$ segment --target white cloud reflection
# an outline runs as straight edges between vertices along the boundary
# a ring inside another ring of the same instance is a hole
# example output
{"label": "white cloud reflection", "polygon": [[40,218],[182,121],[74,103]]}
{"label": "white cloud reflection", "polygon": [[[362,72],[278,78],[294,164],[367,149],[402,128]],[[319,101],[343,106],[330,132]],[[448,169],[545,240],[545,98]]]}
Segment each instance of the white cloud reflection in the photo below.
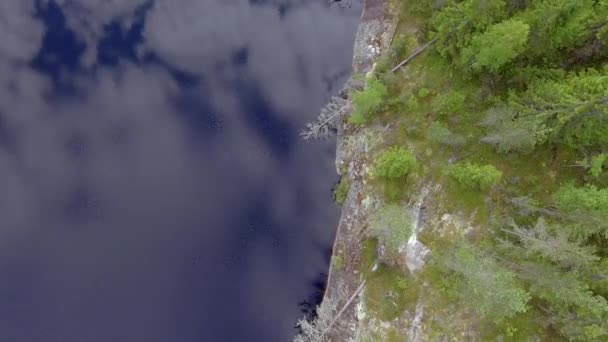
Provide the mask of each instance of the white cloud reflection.
{"label": "white cloud reflection", "polygon": [[[14,287],[21,289],[0,308],[0,340],[125,341],[199,341],[201,325],[212,335],[235,339],[247,334],[265,341],[285,341],[292,332],[291,323],[299,313],[293,298],[306,296],[311,286],[302,279],[313,280],[324,266],[326,246],[335,228],[337,213],[328,193],[333,180],[333,141],[304,145],[296,135],[305,122],[311,120],[327,94],[327,79],[348,70],[358,14],[355,9],[347,13],[325,7],[322,1],[281,1],[253,3],[243,0],[156,1],[147,11],[141,50],[155,55],[170,66],[201,78],[199,83],[186,89],[162,63],[135,63],[125,60],[112,68],[96,65],[96,44],[108,23],[118,20],[125,28],[132,24],[134,14],[146,1],[58,0],[70,29],[87,45],[79,73],[63,72],[66,81],[78,90],[74,96],[56,95],[53,80],[28,66],[40,47],[46,26],[34,16],[34,1],[2,0],[0,6],[0,178],[5,185],[0,195],[0,273],[4,275],[0,290]],[[241,316],[225,307],[195,322],[191,311],[200,306],[201,316],[218,304],[246,307]],[[242,295],[230,298],[222,288],[247,287]],[[116,327],[104,330],[93,322],[103,316]],[[24,300],[30,285],[22,285],[34,278],[36,296]],[[11,277],[10,269],[25,264],[24,277]],[[242,319],[252,320],[238,331],[228,325]],[[219,125],[204,126],[203,114],[221,121]],[[35,313],[13,309],[27,302]],[[278,307],[277,311],[258,315],[256,308],[266,311]],[[182,100],[191,104],[182,108],[177,105]],[[247,213],[258,215],[249,223]]]}

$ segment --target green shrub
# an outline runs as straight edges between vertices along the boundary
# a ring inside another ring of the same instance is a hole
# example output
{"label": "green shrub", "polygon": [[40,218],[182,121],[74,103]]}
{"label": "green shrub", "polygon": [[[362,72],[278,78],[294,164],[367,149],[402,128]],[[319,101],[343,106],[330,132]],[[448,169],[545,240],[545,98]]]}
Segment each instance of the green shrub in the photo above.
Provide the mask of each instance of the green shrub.
{"label": "green shrub", "polygon": [[424,98],[428,97],[431,93],[431,90],[423,87],[418,91],[417,96],[420,98]]}
{"label": "green shrub", "polygon": [[409,95],[405,101],[405,105],[408,112],[409,113],[416,113],[420,108],[419,102],[418,101],[416,97],[412,95]]}
{"label": "green shrub", "polygon": [[407,55],[411,53],[417,44],[415,36],[411,34],[398,34],[393,40],[391,47],[391,52],[390,50],[392,60],[395,64],[407,57]]}
{"label": "green shrub", "polygon": [[412,171],[416,164],[416,160],[415,157],[410,150],[404,147],[392,147],[382,153],[376,161],[374,173],[377,177],[383,178],[388,180],[393,179],[399,179],[405,177]]}
{"label": "green shrub", "polygon": [[588,170],[589,174],[596,178],[600,176],[603,172],[605,167],[608,166],[608,154],[603,153],[592,157],[591,160],[585,158],[576,162],[576,165],[584,168]]}
{"label": "green shrub", "polygon": [[554,200],[557,208],[565,212],[572,212],[578,210],[583,210],[591,212],[602,211],[608,213],[608,188],[600,189],[593,185],[589,185],[582,187],[576,187],[572,184],[567,184],[559,189],[554,196]]}
{"label": "green shrub", "polygon": [[381,75],[385,75],[389,73],[392,67],[392,62],[389,54],[384,54],[379,57],[375,63],[375,65],[374,70],[376,74]]}
{"label": "green shrub", "polygon": [[608,188],[601,189],[593,185],[589,185],[582,187],[577,187],[572,184],[563,185],[553,196],[555,205],[568,221],[561,225],[564,231],[568,231],[571,236],[582,239],[586,239],[594,235],[599,235],[608,240]]}
{"label": "green shrub", "polygon": [[348,192],[350,188],[350,180],[347,176],[343,176],[340,180],[340,181],[334,189],[333,193],[334,195],[334,200],[337,204],[342,205],[345,201],[348,194]]}
{"label": "green shrub", "polygon": [[596,35],[597,39],[603,43],[604,45],[608,45],[608,24],[606,24],[600,29],[599,29],[597,34]]}
{"label": "green shrub", "polygon": [[592,158],[589,173],[595,177],[599,177],[601,175],[608,160],[608,154],[601,154]]}
{"label": "green shrub", "polygon": [[348,118],[348,122],[355,125],[360,126],[364,125],[368,123],[368,119],[365,115],[358,113],[354,113]]}
{"label": "green shrub", "polygon": [[349,122],[359,125],[366,124],[376,112],[380,110],[384,101],[388,95],[388,91],[385,85],[379,80],[371,78],[367,80],[365,89],[361,91],[357,91],[352,95],[352,99],[354,107],[354,111],[349,120]]}
{"label": "green shrub", "polygon": [[585,337],[589,339],[590,341],[597,340],[602,336],[605,336],[608,332],[597,324],[590,324],[592,325],[585,326],[584,329],[584,333]]}
{"label": "green shrub", "polygon": [[[381,80],[386,87],[391,91],[395,91],[396,90],[398,86],[399,78],[395,73],[387,72],[380,75],[381,79]],[[392,101],[394,102],[399,100],[398,98],[392,97],[387,101]]]}
{"label": "green shrub", "polygon": [[498,183],[502,177],[502,172],[498,170],[492,165],[479,165],[470,163],[466,163],[451,165],[447,170],[446,173],[454,179],[460,184],[468,188],[482,190],[486,189]]}
{"label": "green shrub", "polygon": [[439,122],[433,122],[430,126],[428,132],[428,139],[436,143],[442,144],[448,141],[452,134],[450,130],[443,124]]}
{"label": "green shrub", "polygon": [[456,91],[451,91],[439,100],[438,113],[441,117],[453,116],[461,114],[465,111],[465,103],[466,97],[463,93]]}
{"label": "green shrub", "polygon": [[396,287],[401,290],[404,290],[408,288],[409,284],[408,280],[405,276],[401,276],[396,279]]}
{"label": "green shrub", "polygon": [[428,132],[428,139],[436,143],[451,146],[457,146],[465,144],[465,139],[461,136],[452,133],[446,126],[439,122],[433,122],[430,126]]}
{"label": "green shrub", "polygon": [[378,210],[371,218],[368,233],[369,237],[377,238],[380,243],[386,247],[388,252],[394,255],[398,254],[399,248],[406,244],[411,235],[413,227],[411,217],[409,213],[406,209],[396,204],[389,204]]}

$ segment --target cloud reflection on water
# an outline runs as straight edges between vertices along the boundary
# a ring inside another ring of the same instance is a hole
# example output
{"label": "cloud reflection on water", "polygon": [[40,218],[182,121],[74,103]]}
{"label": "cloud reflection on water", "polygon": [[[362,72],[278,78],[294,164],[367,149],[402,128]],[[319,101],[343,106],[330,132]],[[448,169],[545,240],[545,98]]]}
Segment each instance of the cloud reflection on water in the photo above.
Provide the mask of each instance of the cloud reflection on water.
{"label": "cloud reflection on water", "polygon": [[[79,0],[47,1],[2,0],[0,8],[0,128],[0,177],[5,185],[0,196],[0,281],[0,339],[14,341],[238,341],[242,340],[285,341],[298,314],[297,303],[311,294],[311,284],[324,269],[338,214],[328,191],[334,180],[333,141],[304,145],[297,137],[298,130],[313,117],[327,95],[327,81],[348,73],[358,10],[329,9],[320,1],[266,1],[217,0],[168,2]],[[86,48],[82,51],[65,49],[64,34],[47,44],[52,24],[73,35],[72,40]]]}

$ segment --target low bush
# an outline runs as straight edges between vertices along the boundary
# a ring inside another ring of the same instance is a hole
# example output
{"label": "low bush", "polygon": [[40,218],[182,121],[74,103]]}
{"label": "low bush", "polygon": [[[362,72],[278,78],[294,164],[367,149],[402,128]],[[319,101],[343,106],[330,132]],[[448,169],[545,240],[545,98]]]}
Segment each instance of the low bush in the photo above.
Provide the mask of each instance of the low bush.
{"label": "low bush", "polygon": [[436,143],[451,146],[459,146],[464,144],[466,140],[462,136],[452,133],[446,126],[441,123],[437,122],[433,122],[430,126],[428,132],[428,139]]}
{"label": "low bush", "polygon": [[374,173],[377,177],[389,180],[402,178],[408,175],[416,165],[416,159],[410,150],[404,147],[392,147],[382,153],[376,162]]}
{"label": "low bush", "polygon": [[362,125],[368,123],[375,113],[379,111],[382,107],[383,103],[388,95],[388,91],[386,87],[380,80],[374,79],[367,80],[365,89],[361,91],[356,91],[352,96],[353,100],[354,110],[349,120],[350,123],[358,125]]}
{"label": "low bush", "polygon": [[465,111],[465,103],[466,97],[463,93],[456,91],[452,91],[442,97],[439,101],[438,110],[438,114],[442,117],[455,116],[461,114]]}
{"label": "low bush", "polygon": [[412,232],[412,221],[410,216],[406,209],[396,204],[389,204],[378,210],[371,218],[368,233],[370,237],[377,238],[380,243],[385,246],[388,252],[393,255],[397,254],[400,247],[406,244]]}
{"label": "low bush", "polygon": [[340,181],[335,187],[333,192],[335,204],[336,202],[338,205],[342,205],[345,201],[347,197],[349,189],[350,189],[350,181],[348,177],[347,176],[343,176]]}
{"label": "low bush", "polygon": [[502,172],[498,170],[492,165],[480,165],[469,163],[463,163],[450,166],[447,170],[446,173],[460,184],[468,188],[480,190],[484,190],[498,183],[502,177]]}

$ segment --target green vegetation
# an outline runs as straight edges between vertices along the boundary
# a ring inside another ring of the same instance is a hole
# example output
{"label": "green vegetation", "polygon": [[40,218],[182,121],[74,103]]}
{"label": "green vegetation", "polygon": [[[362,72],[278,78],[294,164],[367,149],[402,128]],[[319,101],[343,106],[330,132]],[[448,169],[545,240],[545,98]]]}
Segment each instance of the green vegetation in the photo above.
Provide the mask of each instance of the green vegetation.
{"label": "green vegetation", "polygon": [[498,170],[492,165],[485,165],[481,166],[476,164],[468,163],[457,164],[449,166],[445,173],[455,179],[459,184],[472,189],[484,190],[498,183],[502,177],[502,172]]}
{"label": "green vegetation", "polygon": [[333,193],[334,197],[334,201],[339,205],[342,205],[345,201],[347,197],[350,187],[351,184],[349,179],[348,176],[343,176],[340,180],[340,181],[335,187]]}
{"label": "green vegetation", "polygon": [[584,187],[576,187],[570,184],[561,188],[555,195],[555,204],[560,210],[568,213],[579,210],[585,211],[588,214],[598,213],[602,212],[608,214],[608,188],[600,189],[593,185],[589,185]]}
{"label": "green vegetation", "polygon": [[399,202],[402,198],[404,194],[408,175],[413,172],[417,165],[416,158],[409,149],[401,146],[394,146],[382,152],[376,160],[373,171],[374,176],[381,183],[386,198],[391,202]]}
{"label": "green vegetation", "polygon": [[599,177],[607,166],[608,166],[608,154],[604,154],[602,153],[592,158],[590,165],[589,171],[591,175],[595,177]]}
{"label": "green vegetation", "polygon": [[[563,216],[566,223],[563,228],[568,230],[573,237],[587,239],[595,237],[600,237],[604,239],[608,239],[608,188],[599,189],[594,185],[588,185],[584,187],[576,187],[572,184],[567,184],[559,189],[554,196],[554,201],[555,205]],[[598,247],[606,251],[606,247],[601,243]],[[604,241],[599,240],[600,243]]]}
{"label": "green vegetation", "polygon": [[390,49],[382,56],[379,59],[376,64],[376,71],[380,74],[385,74],[396,64],[414,50],[417,44],[416,39],[413,35],[409,34],[397,34],[393,39]]}
{"label": "green vegetation", "polygon": [[[428,284],[424,289],[428,304],[426,316],[451,310],[466,318],[482,340],[608,341],[608,89],[608,0],[446,0],[402,0],[397,36],[387,54],[381,58],[364,91],[353,94],[354,112],[348,121],[362,128],[390,127],[383,137],[387,146],[370,164],[373,170],[370,185],[381,188],[389,202],[370,217],[361,270],[370,285],[363,300],[383,320],[393,319],[416,302],[403,293],[416,293],[413,280],[399,271],[381,264],[378,273],[368,271],[375,262],[375,250],[383,246],[393,257],[410,236],[412,224],[403,203],[414,203],[423,180],[441,188],[441,194],[434,194],[435,215],[446,212],[466,223],[441,222],[442,228],[429,227],[419,237],[431,250],[431,258],[415,281]],[[391,68],[420,46],[437,38],[435,44],[392,75]],[[440,323],[429,322],[436,329],[446,332]]]}
{"label": "green vegetation", "polygon": [[445,125],[440,122],[433,122],[430,126],[428,132],[428,139],[436,143],[445,145],[450,146],[459,146],[464,144],[465,140],[462,136],[452,133]]}
{"label": "green vegetation", "polygon": [[529,25],[519,20],[513,19],[496,24],[483,33],[479,35],[474,36],[469,46],[462,51],[462,64],[470,66],[474,70],[486,70],[493,73],[500,71],[504,66],[511,62],[517,57],[524,52],[528,38],[529,30]]}
{"label": "green vegetation", "polygon": [[[402,317],[412,317],[418,301],[424,301],[424,332],[430,340],[470,340],[496,341],[608,341],[608,144],[608,0],[394,0],[400,4],[399,21],[392,45],[366,79],[365,89],[351,94],[354,110],[348,120],[359,132],[369,130],[385,142],[369,148],[372,159],[362,158],[371,175],[363,181],[364,188],[374,188],[360,203],[373,211],[366,220],[358,271],[367,282],[362,297],[366,313],[390,324],[387,337],[368,332],[376,340],[390,340],[404,336]],[[403,268],[403,248],[411,236],[413,226],[408,207],[418,202],[423,184],[431,188],[423,218],[427,221],[417,238],[431,250],[423,270],[411,277]],[[393,74],[389,70],[427,42],[436,42]],[[343,180],[335,190],[336,202],[342,201],[349,188]]]}
{"label": "green vegetation", "polygon": [[[595,248],[574,237],[563,226],[547,224],[542,219],[532,228],[516,228],[507,231],[514,239],[503,243],[502,253],[515,268],[518,275],[527,285],[530,293],[539,308],[546,310],[547,318],[552,320],[551,325],[564,337],[571,340],[588,340],[607,336],[606,324],[608,316],[608,304],[605,298],[607,287],[598,286],[592,291],[595,273],[591,270],[596,268],[601,258],[596,254]],[[573,313],[577,316],[575,321],[572,317]]]}
{"label": "green vegetation", "polygon": [[369,236],[375,238],[387,248],[387,251],[393,255],[397,255],[400,247],[404,246],[407,242],[412,232],[412,222],[409,213],[401,206],[394,204],[390,204],[381,208],[371,218],[368,233]]}
{"label": "green vegetation", "polygon": [[363,241],[362,248],[362,258],[359,271],[366,275],[371,273],[373,265],[376,263],[377,257],[378,240],[374,238],[369,238]]}
{"label": "green vegetation", "polygon": [[380,155],[376,163],[374,173],[376,176],[387,180],[394,179],[399,179],[408,175],[416,165],[416,159],[410,150],[404,147],[394,147],[388,149]]}
{"label": "green vegetation", "polygon": [[530,299],[530,295],[522,287],[518,282],[514,273],[491,259],[483,255],[470,246],[459,246],[449,254],[449,258],[444,261],[446,267],[460,277],[455,282],[458,286],[458,293],[462,300],[478,311],[482,316],[486,316],[495,321],[499,322],[512,317],[516,314],[527,311],[527,304]]}
{"label": "green vegetation", "polygon": [[390,321],[398,316],[416,301],[418,293],[418,286],[413,279],[405,278],[398,269],[392,268],[382,264],[377,270],[369,275],[364,300],[366,308],[376,315],[375,316],[384,321]]}
{"label": "green vegetation", "polygon": [[367,80],[365,89],[361,91],[357,91],[352,95],[354,108],[354,111],[348,121],[356,125],[362,125],[367,123],[381,108],[387,96],[387,88],[383,83],[375,79]]}
{"label": "green vegetation", "polygon": [[464,93],[456,91],[450,91],[449,93],[440,98],[438,114],[443,117],[447,117],[455,115],[462,115],[465,109],[465,104],[466,96]]}
{"label": "green vegetation", "polygon": [[[489,122],[495,137],[492,142],[498,145],[498,149],[506,152],[523,148],[529,149],[539,145],[548,144],[556,145],[564,143],[572,148],[600,148],[608,144],[608,120],[605,119],[608,114],[608,66],[603,69],[590,69],[576,73],[564,73],[551,70],[546,72],[552,79],[533,79],[527,86],[527,91],[520,93],[511,92],[502,107],[491,109]],[[511,129],[515,131],[516,137],[523,141],[520,146],[513,141]],[[507,142],[502,141],[506,135]]]}
{"label": "green vegetation", "polygon": [[419,98],[424,98],[428,97],[431,93],[431,91],[427,88],[421,88],[418,92],[417,94]]}

